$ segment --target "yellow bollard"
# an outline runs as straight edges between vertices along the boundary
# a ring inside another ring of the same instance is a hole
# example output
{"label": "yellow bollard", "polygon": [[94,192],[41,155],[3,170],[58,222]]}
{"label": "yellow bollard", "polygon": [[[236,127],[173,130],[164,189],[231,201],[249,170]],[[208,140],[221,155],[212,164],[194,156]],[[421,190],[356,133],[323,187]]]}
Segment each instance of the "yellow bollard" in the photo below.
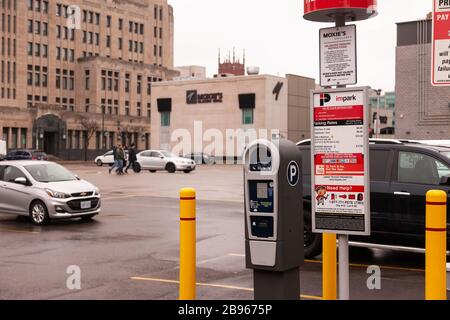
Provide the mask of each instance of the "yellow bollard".
{"label": "yellow bollard", "polygon": [[322,255],[323,269],[323,285],[322,283],[323,291],[323,300],[337,300],[337,264],[336,241],[336,234],[323,234],[323,251]]}
{"label": "yellow bollard", "polygon": [[446,213],[447,195],[444,191],[432,190],[427,193],[426,198],[426,260],[425,283],[425,296],[426,300],[446,300],[446,240],[447,236]]}
{"label": "yellow bollard", "polygon": [[186,188],[180,191],[180,283],[179,300],[196,300],[196,193],[195,189]]}

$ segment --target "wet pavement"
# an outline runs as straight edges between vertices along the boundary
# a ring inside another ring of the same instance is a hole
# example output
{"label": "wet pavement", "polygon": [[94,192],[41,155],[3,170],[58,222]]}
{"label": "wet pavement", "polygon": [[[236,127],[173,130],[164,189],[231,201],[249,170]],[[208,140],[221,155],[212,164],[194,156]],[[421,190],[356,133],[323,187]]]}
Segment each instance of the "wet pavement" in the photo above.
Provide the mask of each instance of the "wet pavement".
{"label": "wet pavement", "polygon": [[[120,177],[108,174],[106,168],[87,167],[78,165],[69,167],[76,173],[100,187],[103,198],[103,211],[93,222],[82,222],[77,220],[57,222],[41,227],[32,226],[27,220],[0,214],[0,299],[178,299],[179,209],[178,192],[181,187],[194,187],[198,188],[197,261],[198,299],[253,299],[252,271],[245,269],[242,188],[242,169],[237,166],[200,167],[194,174],[141,173]],[[350,248],[351,299],[424,299],[424,255],[386,250],[372,250],[360,248]],[[306,260],[301,272],[301,291],[303,299],[320,299],[322,294],[321,256],[311,260]],[[367,268],[371,265],[381,266],[381,290],[369,290],[367,286]],[[65,284],[69,276],[66,272],[70,265],[79,266],[81,271],[81,290],[69,290]]]}

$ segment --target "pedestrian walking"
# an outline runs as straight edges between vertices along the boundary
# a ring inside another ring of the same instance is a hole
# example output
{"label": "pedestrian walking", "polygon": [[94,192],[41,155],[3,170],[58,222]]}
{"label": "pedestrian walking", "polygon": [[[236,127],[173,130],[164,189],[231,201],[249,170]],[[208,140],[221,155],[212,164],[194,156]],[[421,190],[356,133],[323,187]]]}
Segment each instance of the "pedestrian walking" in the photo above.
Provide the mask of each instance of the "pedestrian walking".
{"label": "pedestrian walking", "polygon": [[117,168],[117,171],[118,175],[122,175],[125,173],[123,172],[125,157],[125,153],[121,145],[120,144],[117,150],[118,170]]}
{"label": "pedestrian walking", "polygon": [[135,148],[135,144],[133,143],[131,146],[128,151],[128,165],[125,170],[125,173],[128,173],[128,169],[132,168],[133,169],[134,169],[137,159],[136,155],[137,153]]}

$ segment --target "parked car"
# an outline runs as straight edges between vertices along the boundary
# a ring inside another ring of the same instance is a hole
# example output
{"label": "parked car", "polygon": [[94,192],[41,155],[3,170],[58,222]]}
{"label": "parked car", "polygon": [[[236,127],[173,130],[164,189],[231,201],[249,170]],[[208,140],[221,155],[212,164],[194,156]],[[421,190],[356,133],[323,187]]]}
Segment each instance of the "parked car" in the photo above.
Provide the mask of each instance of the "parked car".
{"label": "parked car", "polygon": [[211,165],[216,163],[215,159],[213,156],[203,153],[189,153],[191,154],[184,155],[183,158],[194,160],[196,164],[204,164]]}
{"label": "parked car", "polygon": [[7,152],[7,146],[6,141],[2,140],[0,140],[0,161],[4,160],[6,156]]}
{"label": "parked car", "polygon": [[[111,150],[100,156],[96,157],[94,161],[96,165],[100,167],[104,165],[113,165],[114,163],[113,151]],[[125,150],[125,156],[127,160],[128,158],[128,152],[129,151]]]}
{"label": "parked car", "polygon": [[196,169],[196,163],[192,160],[184,158],[179,157],[170,152],[157,150],[148,150],[137,154],[137,160],[138,166],[137,171],[148,170],[153,173],[157,171],[167,171],[170,173],[174,173],[177,171],[182,171],[186,173],[190,173]]}
{"label": "parked car", "polygon": [[48,160],[48,156],[45,152],[37,150],[14,150],[16,151],[11,151],[6,155],[5,160],[9,161],[16,160],[39,160],[46,161]]}
{"label": "parked car", "polygon": [[29,216],[32,222],[37,225],[43,225],[54,219],[64,219],[81,218],[88,221],[101,212],[101,199],[99,189],[90,183],[80,179],[62,166],[53,162],[41,161],[5,161],[0,164],[0,213],[11,214],[22,216]]}
{"label": "parked car", "polygon": [[[361,243],[366,245],[375,244],[398,246],[421,249],[425,248],[425,224],[426,192],[432,189],[444,190],[448,195],[450,204],[450,148],[395,140],[377,140],[371,142],[370,147],[371,226],[371,236],[365,237],[350,237],[350,241]],[[302,155],[303,170],[302,168],[305,220],[305,256],[313,257],[321,253],[321,235],[312,233],[311,220],[311,172],[310,141],[302,141],[298,146]],[[447,209],[447,222],[450,227],[450,205]],[[449,227],[447,233],[447,246],[450,246]]]}

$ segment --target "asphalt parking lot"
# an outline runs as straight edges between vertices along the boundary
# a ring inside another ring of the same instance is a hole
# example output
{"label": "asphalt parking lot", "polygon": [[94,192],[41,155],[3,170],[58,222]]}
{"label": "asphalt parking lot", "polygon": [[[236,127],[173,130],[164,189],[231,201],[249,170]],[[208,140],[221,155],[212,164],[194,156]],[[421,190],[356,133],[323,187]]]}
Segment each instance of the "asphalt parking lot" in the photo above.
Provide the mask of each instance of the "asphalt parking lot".
{"label": "asphalt parking lot", "polygon": [[[28,221],[0,213],[0,236],[2,244],[0,252],[0,299],[178,299],[179,191],[181,187],[195,187],[198,193],[197,262],[198,299],[226,299],[231,300],[252,299],[252,272],[245,269],[244,246],[242,168],[238,166],[200,166],[197,171],[190,174],[178,173],[174,174],[145,172],[123,176],[109,175],[106,167],[101,168],[82,165],[67,165],[70,170],[99,187],[103,198],[103,211],[93,222],[69,221],[57,222],[41,227],[32,226]],[[351,299],[413,299],[422,300],[424,296],[424,255],[386,250],[375,250],[351,248]],[[304,299],[321,299],[321,257],[311,260],[306,260],[301,273],[301,292]],[[368,290],[366,283],[369,276],[366,272],[369,265],[381,266],[381,290]],[[69,290],[65,282],[69,276],[66,271],[70,265],[79,266],[81,271],[81,290]]]}

